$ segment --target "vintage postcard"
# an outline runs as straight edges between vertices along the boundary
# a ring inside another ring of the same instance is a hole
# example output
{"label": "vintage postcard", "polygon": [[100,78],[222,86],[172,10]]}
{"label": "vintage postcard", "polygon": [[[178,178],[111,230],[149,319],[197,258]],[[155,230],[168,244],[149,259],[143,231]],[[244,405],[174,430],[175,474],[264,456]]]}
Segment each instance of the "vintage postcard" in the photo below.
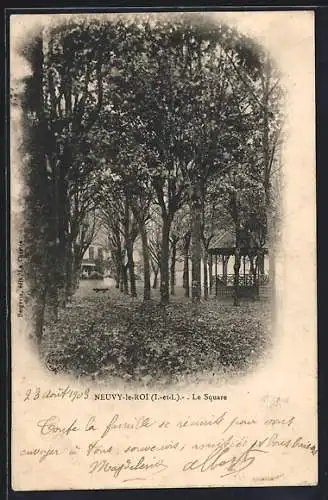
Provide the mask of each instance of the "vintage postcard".
{"label": "vintage postcard", "polygon": [[10,169],[11,207],[12,489],[33,490],[316,485],[318,471],[317,384],[314,16],[312,11],[55,14],[15,14],[10,16]]}

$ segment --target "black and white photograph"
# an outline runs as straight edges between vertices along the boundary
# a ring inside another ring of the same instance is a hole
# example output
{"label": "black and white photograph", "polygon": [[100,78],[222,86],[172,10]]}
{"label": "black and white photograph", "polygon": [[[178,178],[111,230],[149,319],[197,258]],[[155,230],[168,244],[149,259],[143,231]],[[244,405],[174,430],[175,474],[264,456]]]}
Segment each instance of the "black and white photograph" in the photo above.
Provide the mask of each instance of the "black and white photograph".
{"label": "black and white photograph", "polygon": [[281,211],[281,149],[283,141],[283,88],[275,63],[262,47],[228,26],[204,22],[195,15],[162,20],[150,15],[144,18],[133,17],[128,21],[74,20],[49,29],[42,38],[36,38],[23,48],[31,70],[21,94],[26,145],[23,174],[26,179],[26,210],[23,224],[28,292],[26,299],[31,305],[35,339],[49,369],[67,371],[77,376],[100,377],[121,377],[126,380],[164,383],[199,375],[238,374],[253,368],[271,346],[270,321],[275,273],[273,256],[279,235],[279,219]]}
{"label": "black and white photograph", "polygon": [[[19,489],[101,487],[154,487],[219,485],[315,484],[317,452],[315,441],[316,396],[315,265],[315,187],[313,89],[313,21],[310,12],[212,12],[142,12],[138,13],[14,14],[11,18],[10,44],[12,288],[13,408],[13,440],[17,464],[14,474]],[[293,400],[298,379],[305,392],[304,412]],[[62,466],[75,471],[57,484],[53,483]],[[34,437],[19,441],[25,426],[33,426]],[[283,454],[284,468],[279,470],[279,454]],[[44,478],[44,486],[36,478],[37,470]],[[297,337],[292,331],[294,327],[304,332]]]}

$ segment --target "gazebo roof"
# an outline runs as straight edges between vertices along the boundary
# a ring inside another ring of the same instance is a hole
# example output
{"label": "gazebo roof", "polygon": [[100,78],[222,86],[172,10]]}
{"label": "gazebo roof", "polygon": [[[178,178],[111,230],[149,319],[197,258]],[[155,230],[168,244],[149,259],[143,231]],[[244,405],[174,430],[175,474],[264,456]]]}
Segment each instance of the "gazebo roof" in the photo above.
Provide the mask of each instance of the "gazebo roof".
{"label": "gazebo roof", "polygon": [[217,248],[227,249],[234,248],[235,246],[235,236],[231,230],[221,229],[218,233],[211,241],[210,245],[209,246],[209,251],[219,249]]}
{"label": "gazebo roof", "polygon": [[[209,246],[209,250],[208,250],[210,254],[233,255],[235,251],[236,242],[235,235],[234,231],[230,229],[221,229],[217,234],[212,240]],[[241,246],[241,255],[248,255],[251,249],[245,246]],[[266,253],[269,251],[265,248],[260,249]]]}

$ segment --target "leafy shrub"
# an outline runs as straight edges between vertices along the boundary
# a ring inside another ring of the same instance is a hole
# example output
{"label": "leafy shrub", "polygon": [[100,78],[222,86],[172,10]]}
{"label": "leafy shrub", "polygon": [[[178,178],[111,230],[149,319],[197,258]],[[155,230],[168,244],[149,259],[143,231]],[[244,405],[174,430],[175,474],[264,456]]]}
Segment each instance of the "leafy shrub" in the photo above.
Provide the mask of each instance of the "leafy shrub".
{"label": "leafy shrub", "polygon": [[202,304],[196,316],[191,302],[176,303],[164,308],[155,302],[143,303],[132,300],[117,293],[117,297],[90,297],[85,300],[84,306],[66,311],[58,323],[49,327],[47,334],[49,346],[47,356],[55,351],[61,371],[68,372],[81,376],[88,375],[99,376],[104,373],[134,380],[142,380],[146,377],[152,382],[160,381],[164,379],[171,381],[185,375],[191,375],[204,372],[217,372],[244,373],[263,355],[269,344],[268,328],[266,322],[269,313],[263,309],[260,317],[258,308],[264,308],[263,304],[242,305],[237,308],[230,305],[211,301]]}

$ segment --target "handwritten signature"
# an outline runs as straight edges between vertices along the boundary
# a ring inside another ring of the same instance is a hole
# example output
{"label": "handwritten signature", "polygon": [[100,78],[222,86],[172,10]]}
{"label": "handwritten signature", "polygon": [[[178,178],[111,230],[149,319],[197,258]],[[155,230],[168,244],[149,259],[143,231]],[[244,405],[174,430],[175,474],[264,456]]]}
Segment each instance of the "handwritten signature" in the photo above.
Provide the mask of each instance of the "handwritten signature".
{"label": "handwritten signature", "polygon": [[268,453],[268,451],[257,448],[257,441],[254,441],[242,454],[238,455],[228,456],[231,449],[229,446],[220,445],[216,448],[204,459],[188,461],[183,467],[183,472],[199,470],[201,472],[212,471],[222,467],[226,472],[220,475],[223,477],[237,473],[251,466],[254,462],[258,454]]}
{"label": "handwritten signature", "polygon": [[108,473],[112,473],[114,478],[116,478],[120,475],[122,471],[151,471],[154,475],[167,469],[169,467],[164,463],[163,459],[156,459],[151,462],[146,462],[144,456],[141,456],[137,462],[133,462],[130,458],[118,464],[114,464],[107,460],[96,460],[90,464],[89,473],[91,474],[103,472]]}

